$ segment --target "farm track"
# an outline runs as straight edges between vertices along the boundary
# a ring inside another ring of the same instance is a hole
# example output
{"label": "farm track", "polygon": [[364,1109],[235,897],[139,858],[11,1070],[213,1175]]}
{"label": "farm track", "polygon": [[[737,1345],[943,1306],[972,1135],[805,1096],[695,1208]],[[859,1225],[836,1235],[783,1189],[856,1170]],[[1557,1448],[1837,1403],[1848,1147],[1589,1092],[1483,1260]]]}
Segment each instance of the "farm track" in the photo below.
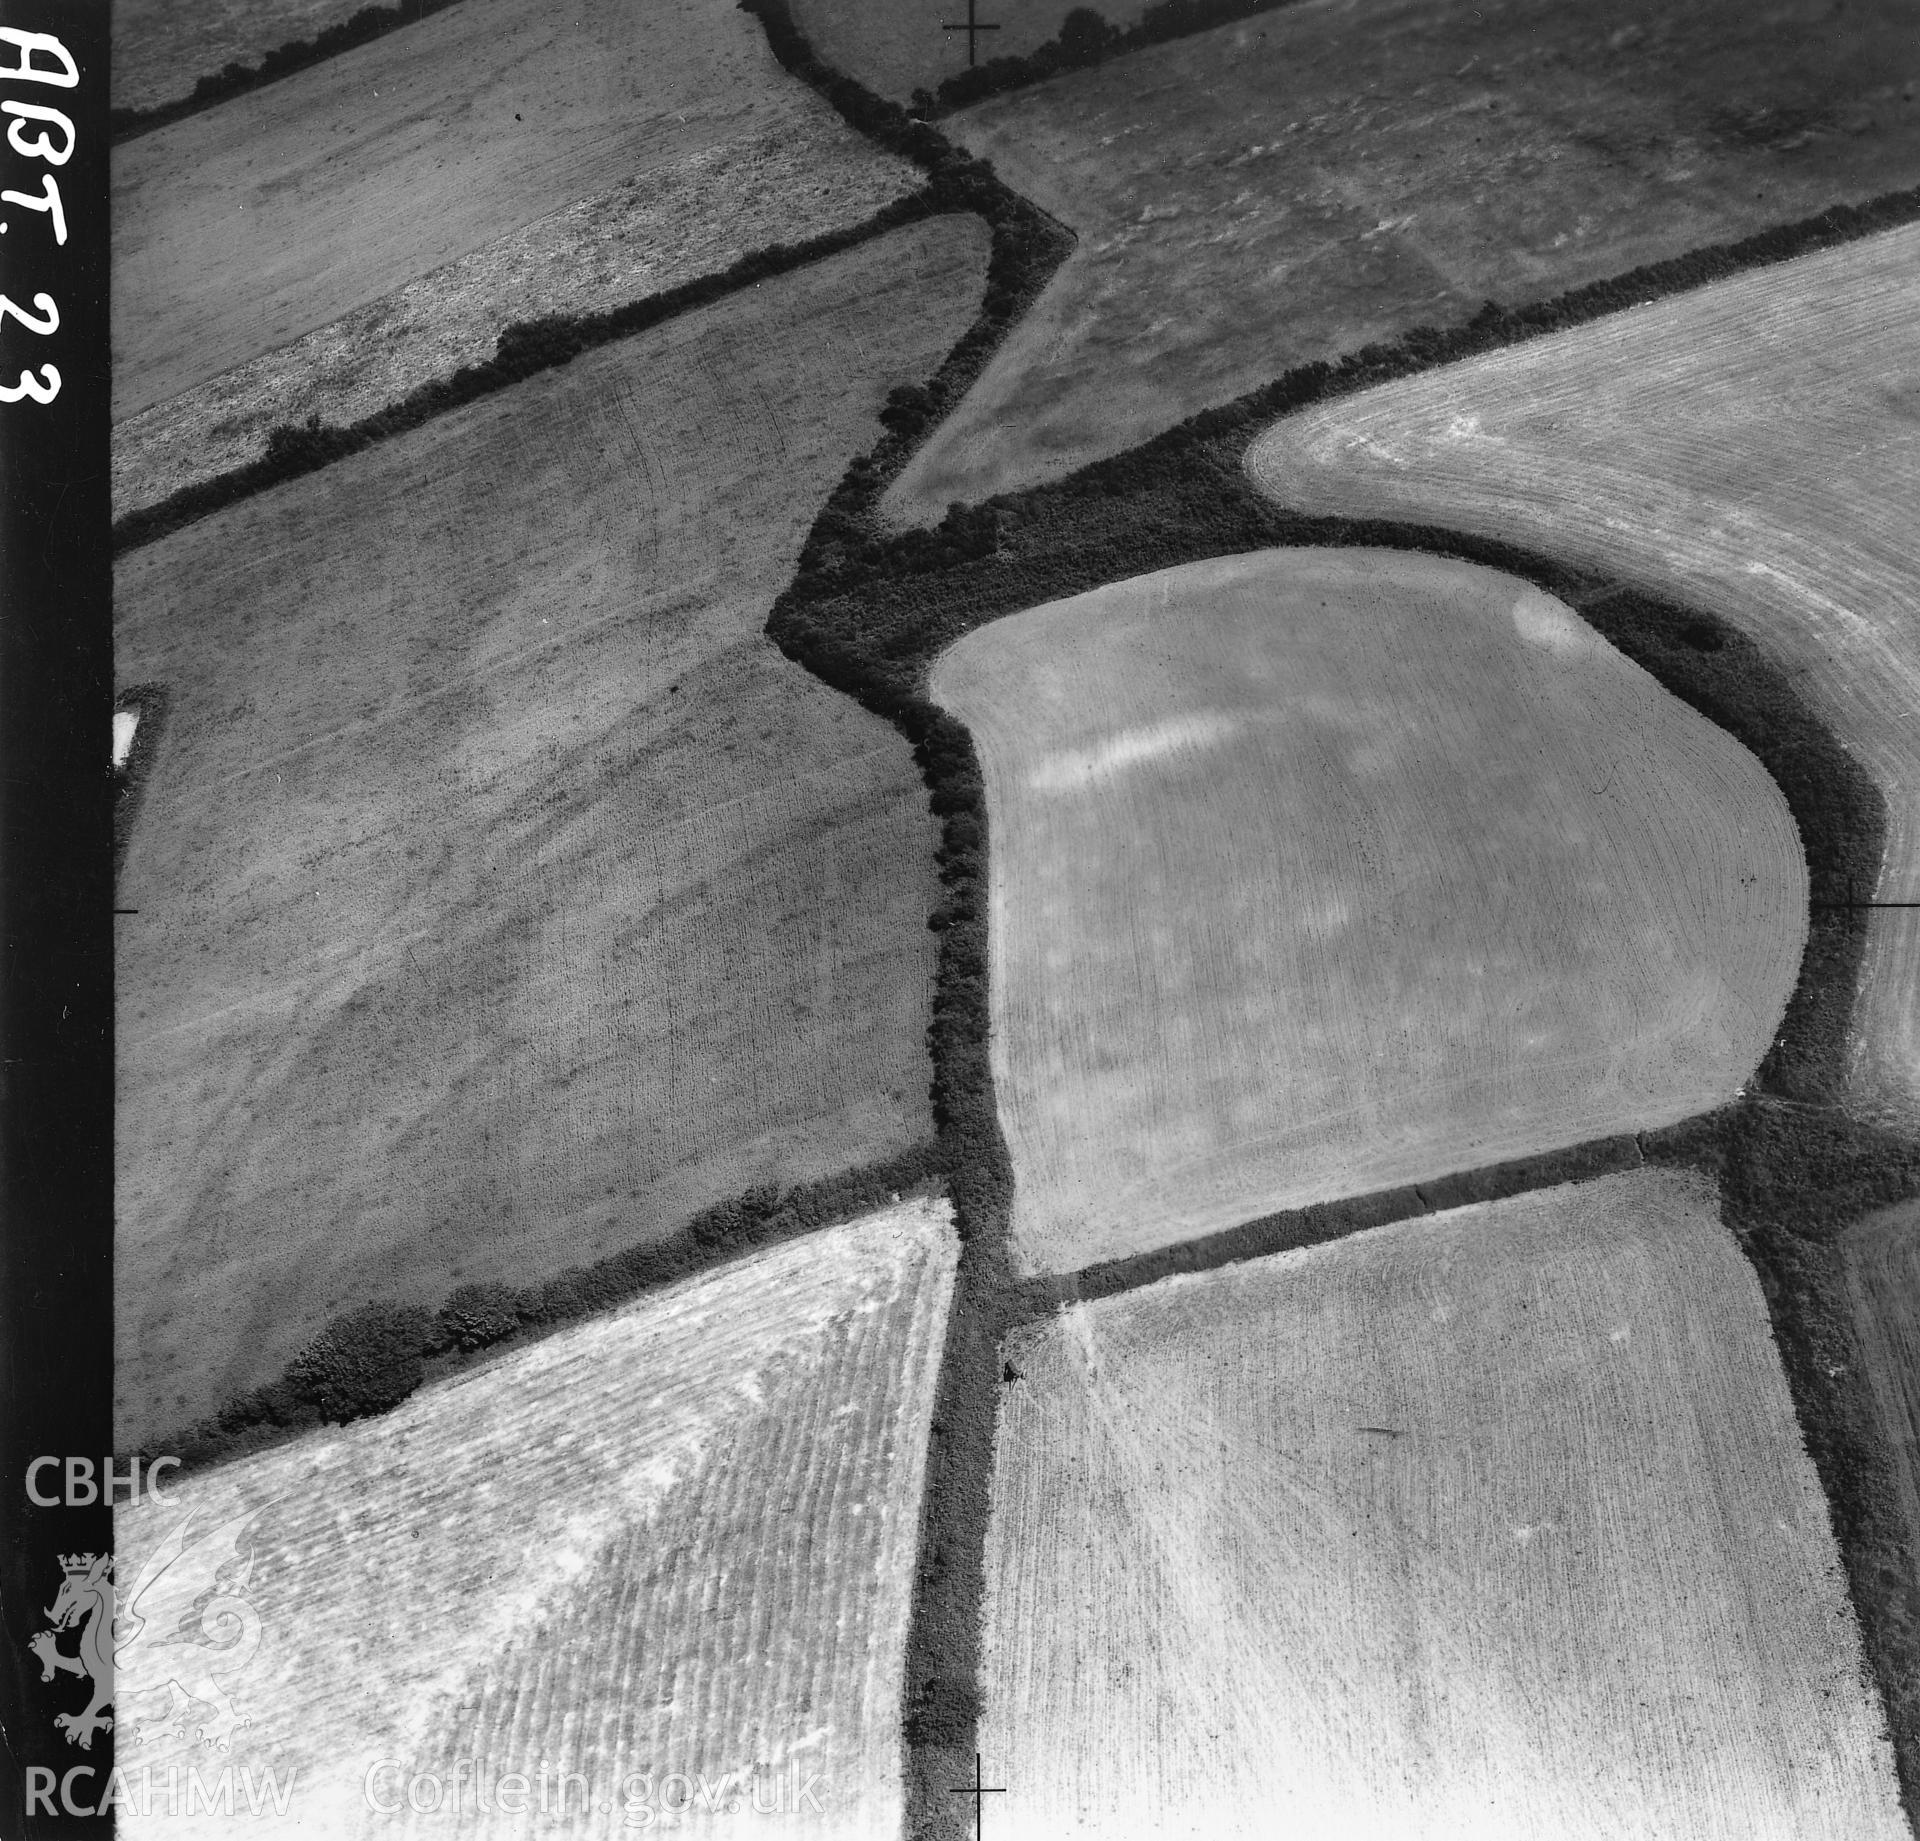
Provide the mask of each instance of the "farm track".
{"label": "farm track", "polygon": [[[825,1778],[824,1813],[798,1833],[888,1835],[901,1820],[900,1691],[913,1542],[940,1347],[957,1247],[945,1205],[917,1201],[731,1264],[422,1390],[386,1417],[318,1435],[177,1484],[167,1503],[116,1512],[117,1544],[127,1586],[184,1516],[199,1539],[218,1533],[215,1562],[253,1548],[247,1592],[263,1631],[256,1659],[232,1687],[236,1711],[251,1720],[219,1762],[299,1773],[288,1832],[327,1837],[498,1832],[477,1817],[471,1773],[462,1812],[388,1822],[368,1813],[362,1785],[379,1758],[450,1781],[457,1761],[487,1759],[492,1778],[553,1764],[586,1775],[598,1815],[568,1834],[630,1834],[620,1784],[633,1773],[682,1771],[749,1790],[756,1764],[782,1772],[790,1754]],[[190,1733],[136,1740],[136,1723],[163,1710],[128,1698],[118,1760],[134,1779],[208,1761]],[[122,1816],[123,1834],[162,1836],[182,1831],[159,1800],[149,1822]],[[243,1805],[230,1820],[194,1824],[195,1835],[262,1833]]]}

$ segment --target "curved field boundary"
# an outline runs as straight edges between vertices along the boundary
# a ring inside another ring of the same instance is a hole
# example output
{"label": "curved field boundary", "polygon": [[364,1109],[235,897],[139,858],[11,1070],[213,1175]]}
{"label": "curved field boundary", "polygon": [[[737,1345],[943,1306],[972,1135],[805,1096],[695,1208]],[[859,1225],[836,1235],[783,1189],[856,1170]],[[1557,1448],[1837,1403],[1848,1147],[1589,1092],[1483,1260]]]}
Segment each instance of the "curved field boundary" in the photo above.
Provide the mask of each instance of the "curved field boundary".
{"label": "curved field boundary", "polygon": [[[1808,845],[1814,886],[1877,853],[1881,816],[1872,786],[1756,649],[1719,622],[1655,600],[1612,578],[1446,531],[1338,520],[1282,520],[1246,488],[1238,461],[1255,432],[1288,410],[1920,217],[1920,188],[1826,213],[1515,312],[1490,307],[1463,329],[1421,328],[1330,365],[1311,365],[1060,482],[952,511],[936,529],[884,534],[875,515],[880,493],[1058,265],[1073,238],[930,129],[817,61],[780,0],[750,0],[781,62],[825,94],[854,126],[925,164],[995,228],[993,284],[980,318],[926,389],[899,393],[874,453],[853,462],[813,528],[794,581],[767,623],[783,651],[900,727],[912,741],[942,829],[939,963],[932,1029],[938,1148],[964,1244],[934,1413],[906,1674],[909,1833],[970,1833],[949,1786],[970,1773],[978,1734],[979,1614],[1001,1336],[1034,1308],[1015,1287],[1004,1251],[1009,1168],[994,1109],[986,1054],[985,813],[978,764],[966,731],[919,695],[920,669],[951,637],[986,618],[1171,563],[1287,542],[1403,544],[1523,573],[1574,604],[1673,691],[1742,737],[1784,787]],[[1798,1413],[1829,1499],[1876,1677],[1889,1707],[1909,1815],[1920,1801],[1920,1604],[1911,1552],[1883,1493],[1888,1464],[1856,1368],[1830,1238],[1848,1220],[1920,1192],[1915,1147],[1793,1098],[1791,1087],[1831,1070],[1858,961],[1857,941],[1816,914],[1796,991],[1758,1094],[1643,1143],[1650,1154],[1718,1174],[1727,1216],[1761,1275]],[[283,478],[331,458],[286,440]],[[274,482],[241,482],[223,503]],[[145,536],[115,528],[116,548]]]}
{"label": "curved field boundary", "polygon": [[[978,1737],[978,1630],[1001,1336],[1034,1309],[1054,1308],[1017,1287],[1005,1251],[1011,1176],[991,1089],[987,1049],[986,877],[987,813],[972,738],[923,696],[924,675],[938,651],[983,621],[1171,564],[1287,543],[1404,547],[1479,562],[1527,579],[1566,602],[1682,700],[1737,736],[1782,786],[1806,847],[1814,901],[1833,900],[1878,861],[1886,818],[1875,786],[1753,641],[1713,617],[1664,601],[1593,567],[1576,568],[1502,543],[1433,527],[1285,514],[1255,493],[1239,465],[1247,445],[1284,405],[1357,390],[1379,369],[1413,371],[1446,361],[1444,334],[1310,368],[1063,481],[953,511],[936,530],[880,535],[871,512],[905,445],[894,440],[851,468],[768,623],[781,649],[901,728],[913,741],[943,828],[941,944],[931,1041],[942,1148],[964,1244],[936,1422],[909,1668],[908,1733],[915,1755],[912,1833],[959,1834],[946,1787],[968,1774]],[[1909,1815],[1920,1808],[1920,1595],[1910,1538],[1887,1489],[1891,1463],[1862,1380],[1833,1238],[1848,1220],[1920,1192],[1920,1148],[1822,1104],[1844,1067],[1845,1025],[1860,962],[1860,937],[1834,909],[1817,908],[1781,1032],[1746,1099],[1641,1141],[1650,1159],[1695,1166],[1721,1179],[1726,1217],[1761,1276],[1798,1414],[1829,1501],[1876,1681],[1888,1707]],[[1870,211],[1832,213],[1710,258],[1709,265],[1769,262],[1913,216],[1920,194],[1905,194]],[[1490,314],[1469,338],[1527,338],[1547,326]],[[1580,307],[1596,315],[1631,301],[1589,291]],[[1663,277],[1676,289],[1709,278],[1683,262]]]}
{"label": "curved field boundary", "polygon": [[1248,450],[1247,470],[1261,489],[1289,508],[1420,518],[1546,544],[1716,611],[1760,640],[1788,665],[1886,794],[1890,818],[1885,859],[1860,879],[1855,896],[1888,904],[1853,916],[1868,938],[1847,1088],[1851,1103],[1914,1130],[1920,1114],[1920,916],[1894,906],[1920,899],[1920,580],[1911,541],[1920,477],[1914,372],[1920,353],[1910,296],[1920,273],[1920,227],[1909,227],[1724,282],[1679,300],[1280,421]]}
{"label": "curved field boundary", "polygon": [[1537,1154],[1605,1134],[1657,1129],[1731,1100],[1769,1049],[1800,960],[1807,912],[1804,853],[1784,799],[1757,760],[1549,597],[1507,575],[1403,550],[1283,548],[1167,568],[1023,611],[962,637],[933,663],[931,694],[971,729],[984,757],[996,842],[990,881],[994,1078],[1016,1169],[1012,1249],[1022,1272],[1055,1272],[1233,1228],[1247,1218]]}

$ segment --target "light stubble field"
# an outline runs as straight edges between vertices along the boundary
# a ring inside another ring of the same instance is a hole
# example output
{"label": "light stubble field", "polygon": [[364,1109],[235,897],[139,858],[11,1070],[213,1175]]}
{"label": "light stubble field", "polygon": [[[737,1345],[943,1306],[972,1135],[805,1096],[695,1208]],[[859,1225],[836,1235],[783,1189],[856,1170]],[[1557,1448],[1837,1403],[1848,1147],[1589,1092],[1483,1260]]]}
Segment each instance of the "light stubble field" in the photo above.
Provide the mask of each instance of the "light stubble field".
{"label": "light stubble field", "polygon": [[784,106],[769,110],[769,127],[667,163],[501,237],[384,297],[128,418],[113,433],[113,505],[119,517],[265,454],[273,427],[319,419],[340,427],[376,413],[423,384],[494,357],[500,332],[513,322],[604,312],[724,271],[755,250],[850,229],[918,188],[918,176],[907,163],[874,153],[818,107],[797,112]]}
{"label": "light stubble field", "polygon": [[1464,323],[1490,297],[1511,306],[1920,180],[1920,54],[1905,0],[1868,0],[1837,25],[1825,0],[1755,8],[1736,0],[1673,7],[1566,0],[1311,0],[977,105],[942,127],[1079,234],[1079,246],[961,404],[887,494],[890,515],[913,523],[1115,453],[1306,361],[1331,358],[1415,326]]}
{"label": "light stubble field", "polygon": [[[640,9],[603,0],[462,0],[461,4],[275,84],[127,143],[113,157],[114,417],[123,421],[339,320],[577,203],[607,198],[643,175],[726,153],[743,162],[741,225],[767,240],[792,241],[865,215],[866,193],[905,194],[918,182],[911,169],[864,144],[820,99],[779,69],[756,22],[727,0],[664,0]],[[465,293],[499,291],[493,330],[522,311],[533,279],[510,246],[495,259],[440,276],[449,307],[488,319]],[[584,224],[567,256],[586,279],[608,252]],[[785,138],[794,142],[792,163],[767,156]],[[456,317],[449,338],[474,337]]]}
{"label": "light stubble field", "polygon": [[[1907,228],[1749,274],[1572,330],[1341,399],[1279,423],[1252,446],[1247,465],[1253,481],[1283,506],[1355,516],[1385,515],[1490,534],[1629,579],[1719,615],[1752,636],[1794,675],[1803,695],[1886,795],[1887,845],[1877,888],[1856,890],[1860,900],[1920,901],[1920,570],[1912,538],[1920,496],[1920,322],[1910,305],[1920,274],[1920,228]],[[1854,1103],[1907,1122],[1920,1118],[1920,913],[1889,909],[1861,916],[1868,929],[1849,1080]]]}
{"label": "light stubble field", "polygon": [[[598,1816],[550,1826],[572,1835],[631,1835],[620,1784],[635,1772],[696,1774],[766,1798],[791,1763],[824,1779],[818,1819],[783,1819],[780,1833],[888,1836],[901,1822],[901,1679],[927,1439],[957,1249],[945,1203],[913,1202],[743,1260],[429,1387],[381,1419],[325,1432],[176,1484],[165,1503],[115,1513],[123,1592],[180,1522],[222,1562],[253,1551],[245,1592],[261,1625],[257,1654],[227,1685],[235,1711],[251,1720],[217,1756],[187,1732],[135,1738],[167,1705],[161,1694],[119,1708],[118,1759],[137,1787],[144,1766],[158,1787],[151,1820],[122,1816],[123,1833],[161,1837],[184,1831],[164,1802],[169,1767],[295,1774],[286,1834],[500,1833],[504,1818],[479,1819],[469,1771],[462,1814],[376,1816],[362,1798],[371,1765],[398,1760],[374,1790],[397,1801],[418,1772],[451,1782],[456,1761],[485,1759],[492,1780],[549,1766],[587,1778]],[[177,1575],[139,1609],[160,1635],[213,1578]],[[201,1817],[195,1835],[266,1833],[242,1802],[228,1822]]]}
{"label": "light stubble field", "polygon": [[1896,1841],[1907,1834],[1878,1700],[1863,1683],[1862,1652],[1823,1497],[1803,1448],[1758,1285],[1700,1178],[1650,1169],[1448,1213],[1074,1307],[1009,1342],[988,1550],[981,1749],[999,1764],[996,1831],[1009,1837],[1314,1835],[1317,1841],[1612,1841],[1682,1834],[1696,1841]]}
{"label": "light stubble field", "polygon": [[926,375],[966,325],[983,284],[987,239],[976,219],[943,217],[597,352],[131,554],[117,570],[118,670],[172,687],[172,705],[120,882],[118,1098],[118,1436],[123,1447],[173,1429],[272,1377],[331,1313],[380,1297],[436,1304],[458,1279],[526,1282],[676,1230],[695,1210],[759,1181],[804,1182],[905,1148],[927,1136],[933,825],[908,748],[895,731],[778,656],[761,629],[809,521],[893,385]]}
{"label": "light stubble field", "polygon": [[1466,564],[1397,552],[1277,550],[1163,570],[989,623],[944,652],[931,674],[934,697],[970,726],[982,755],[991,821],[992,1054],[998,1103],[1014,1161],[1013,1245],[1022,1270],[1059,1271],[1160,1246],[1263,1214],[1677,1120],[1731,1097],[1760,1061],[1779,1023],[1805,937],[1806,868],[1786,802],[1755,759],[1529,583]]}

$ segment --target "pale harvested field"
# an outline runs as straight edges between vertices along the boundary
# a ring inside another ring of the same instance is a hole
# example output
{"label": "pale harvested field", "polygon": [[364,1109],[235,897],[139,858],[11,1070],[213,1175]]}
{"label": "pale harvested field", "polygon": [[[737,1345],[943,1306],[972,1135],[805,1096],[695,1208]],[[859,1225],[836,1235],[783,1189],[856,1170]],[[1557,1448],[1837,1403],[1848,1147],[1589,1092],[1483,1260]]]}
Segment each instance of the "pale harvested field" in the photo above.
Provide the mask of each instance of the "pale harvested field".
{"label": "pale harvested field", "polygon": [[776,109],[777,125],[650,170],[601,196],[573,204],[401,287],[396,292],[122,421],[113,435],[113,499],[117,516],[154,503],[169,493],[265,455],[269,429],[318,417],[332,425],[347,425],[401,399],[420,384],[492,358],[501,329],[516,320],[608,310],[723,270],[751,251],[851,227],[917,187],[919,177],[907,163],[873,153],[820,111],[796,121]]}
{"label": "pale harvested field", "polygon": [[699,155],[751,160],[752,149],[790,137],[812,165],[777,172],[777,196],[746,206],[747,221],[787,221],[783,241],[798,240],[827,199],[829,228],[847,186],[913,187],[913,175],[847,130],[818,97],[779,70],[758,24],[729,0],[655,0],[642,8],[607,0],[464,0],[461,4],[299,74],[128,143],[114,153],[113,243],[114,419],[123,420],[334,322],[562,210]]}
{"label": "pale harvested field", "polygon": [[[245,1590],[262,1627],[257,1654],[228,1687],[236,1712],[252,1718],[223,1753],[161,1734],[136,1743],[135,1722],[158,1718],[166,1698],[120,1707],[119,1764],[152,1771],[156,1804],[150,1821],[121,1818],[125,1835],[302,1834],[338,1841],[360,1834],[629,1834],[621,1785],[636,1771],[734,1780],[744,1801],[760,1767],[763,1803],[791,1765],[818,1777],[819,1816],[742,1818],[775,1834],[895,1836],[901,1821],[900,1692],[926,1446],[957,1248],[945,1204],[917,1202],[788,1244],[563,1332],[420,1393],[385,1418],[324,1432],[176,1485],[168,1505],[117,1512],[118,1575],[127,1585],[187,1512],[200,1539],[250,1514],[253,1568]],[[458,1760],[487,1760],[491,1779],[548,1766],[587,1777],[591,1818],[533,1822],[481,1816],[470,1770],[456,1812],[388,1818],[366,1810],[362,1786],[376,1761],[400,1763],[375,1784],[388,1803],[419,1773],[450,1783]],[[190,1766],[296,1774],[288,1821],[166,1819],[167,1768]]]}
{"label": "pale harvested field", "polygon": [[1009,1343],[1019,1381],[1003,1388],[988,1553],[981,1748],[1007,1790],[992,1811],[998,1836],[1312,1836],[1315,1841],[1652,1841],[1896,1841],[1908,1833],[1823,1497],[1802,1444],[1757,1283],[1699,1179],[1647,1170],[1447,1213],[1075,1307]]}
{"label": "pale harvested field", "polygon": [[1920,180],[1920,41],[1907,0],[1849,5],[1842,25],[1824,0],[1755,7],[1738,0],[1663,7],[1584,0],[1312,0],[979,105],[942,125],[1080,235],[1079,246],[963,403],[910,465],[886,501],[894,517],[924,523],[957,501],[1017,489],[1121,450],[1306,361],[1330,358],[1417,325],[1464,323],[1488,297],[1513,305]]}
{"label": "pale harvested field", "polygon": [[232,61],[254,66],[265,53],[297,39],[311,39],[328,27],[342,23],[369,4],[391,6],[395,0],[114,0],[112,11],[112,105],[117,108],[152,108],[190,95],[200,77],[215,74]]}
{"label": "pale harvested field", "polygon": [[[1382,512],[1487,533],[1602,567],[1719,614],[1766,646],[1886,795],[1888,838],[1876,899],[1920,900],[1920,559],[1913,540],[1920,497],[1920,228],[1909,227],[1337,402],[1280,424],[1254,446],[1247,465],[1256,483],[1284,504],[1361,516]],[[1857,1102],[1910,1122],[1920,1110],[1920,913],[1885,910],[1870,915],[1850,1079]]]}
{"label": "pale harvested field", "polygon": [[1911,1538],[1920,1544],[1920,1317],[1920,1205],[1911,1203],[1872,1215],[1852,1229],[1843,1243],[1845,1268],[1855,1325],[1881,1425],[1894,1457],[1893,1470]]}
{"label": "pale harvested field", "polygon": [[173,1428],[273,1375],[330,1314],[382,1295],[438,1303],[457,1278],[522,1282],[674,1230],[695,1210],[758,1181],[803,1182],[902,1149],[926,1136],[934,830],[921,780],[898,733],[779,657],[761,631],[810,521],[895,384],[927,375],[968,321],[983,285],[986,235],[975,220],[942,218],[609,347],[130,554],[117,570],[118,672],[171,687],[173,700],[119,884],[118,986],[118,1434],[124,1446]]}
{"label": "pale harvested field", "polygon": [[933,694],[971,727],[982,754],[991,820],[992,1057],[998,1099],[1014,1162],[1013,1241],[1023,1270],[1062,1271],[1226,1227],[1267,1211],[1372,1190],[1687,1116],[1732,1096],[1763,1056],[1782,1014],[1805,935],[1805,864],[1785,801],[1757,761],[1536,588],[1488,569],[1398,552],[1279,550],[1161,570],[977,628],[935,662]]}

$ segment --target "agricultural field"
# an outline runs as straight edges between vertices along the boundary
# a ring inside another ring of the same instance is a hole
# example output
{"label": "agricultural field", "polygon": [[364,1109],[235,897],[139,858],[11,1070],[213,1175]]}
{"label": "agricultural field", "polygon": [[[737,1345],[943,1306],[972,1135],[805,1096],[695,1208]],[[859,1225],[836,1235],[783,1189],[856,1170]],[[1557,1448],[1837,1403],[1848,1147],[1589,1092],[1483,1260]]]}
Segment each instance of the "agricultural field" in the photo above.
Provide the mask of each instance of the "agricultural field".
{"label": "agricultural field", "polygon": [[1920,1548],[1920,1325],[1914,1310],[1920,1295],[1920,1204],[1909,1204],[1870,1216],[1852,1228],[1842,1243],[1848,1291],[1864,1362],[1884,1436],[1893,1455],[1893,1470],[1910,1536]]}
{"label": "agricultural field", "polygon": [[[473,1761],[485,1760],[491,1784],[518,1770],[548,1796],[547,1767],[584,1778],[536,1831],[599,1836],[635,1832],[628,1808],[674,1772],[770,1805],[776,1786],[812,1780],[820,1814],[783,1820],[780,1833],[886,1836],[900,1829],[902,1665],[930,1416],[957,1250],[946,1204],[915,1201],[714,1271],[426,1388],[387,1417],[311,1436],[176,1484],[165,1504],[115,1512],[122,1604],[164,1631],[229,1562],[228,1591],[249,1606],[202,1655],[238,1719],[223,1750],[196,1741],[214,1706],[187,1708],[181,1733],[159,1732],[168,1649],[123,1651],[118,1761],[136,1785],[151,1771],[153,1810],[121,1815],[123,1834],[452,1835],[522,1827],[480,1813]],[[214,1780],[222,1768],[295,1779],[286,1822],[266,1830],[241,1800],[231,1821],[167,1819],[168,1768]],[[390,1806],[429,1773],[449,1788],[440,1812],[375,1816],[362,1798],[371,1767],[388,1760],[373,1793]],[[230,1673],[212,1659],[236,1641],[251,1657]],[[131,1588],[154,1561],[161,1567],[143,1605]]]}
{"label": "agricultural field", "polygon": [[[966,0],[918,0],[907,6],[876,6],[869,0],[790,0],[794,19],[823,60],[877,92],[905,105],[916,88],[931,90],[969,68],[966,32],[943,29],[948,22],[966,22]],[[1027,56],[1058,36],[1065,18],[1084,0],[977,0],[976,19],[993,27],[978,37],[978,61]],[[1109,0],[1099,10],[1112,26],[1133,26],[1151,0]]]}
{"label": "agricultural field", "polygon": [[459,1280],[521,1283],[672,1233],[696,1210],[759,1182],[802,1183],[902,1150],[929,1136],[927,1031],[934,832],[921,779],[899,734],[779,656],[761,630],[819,502],[871,433],[887,389],[928,373],[966,324],[983,287],[987,237],[975,219],[941,217],[592,353],[129,554],[117,568],[117,671],[172,693],[118,887],[118,1092],[118,1435],[126,1447],[177,1428],[274,1376],[332,1314],[379,1298],[436,1305]]}
{"label": "agricultural field", "polygon": [[[1920,273],[1920,229],[1908,228],[1786,263],[1319,407],[1279,423],[1252,446],[1247,465],[1254,482],[1285,506],[1360,516],[1382,514],[1488,533],[1640,582],[1743,628],[1790,671],[1810,704],[1871,775],[1886,798],[1887,842],[1878,888],[1856,890],[1859,900],[1920,900],[1920,565],[1911,542],[1920,473],[1920,329],[1910,305]],[[1848,1083],[1855,1105],[1911,1123],[1920,1112],[1920,912],[1885,909],[1860,915],[1868,933]]]}
{"label": "agricultural field", "polygon": [[188,97],[201,77],[213,75],[230,63],[256,64],[265,53],[343,23],[368,5],[397,5],[400,0],[191,0],[114,0],[112,15],[112,106],[117,109],[148,109]]}
{"label": "agricultural field", "polygon": [[755,250],[850,228],[916,188],[917,176],[906,163],[868,151],[817,108],[796,119],[777,109],[775,126],[649,170],[602,195],[574,203],[402,286],[399,290],[122,421],[113,436],[113,499],[117,516],[141,509],[177,490],[264,456],[270,428],[311,418],[344,426],[398,401],[421,384],[492,358],[501,329],[515,321],[605,311],[720,272]]}
{"label": "agricultural field", "polygon": [[1795,977],[1806,930],[1806,872],[1791,814],[1761,765],[1539,589],[1493,571],[1429,556],[1361,550],[1274,550],[1162,570],[987,624],[935,662],[932,693],[973,731],[991,812],[992,1070],[1016,1179],[1010,1234],[1021,1270],[1060,1271],[1147,1250],[1276,1210],[1410,1182],[1689,1116],[1733,1096],[1767,1050]]}
{"label": "agricultural field", "polygon": [[1824,1499],[1804,1450],[1758,1285],[1701,1178],[1649,1169],[1458,1210],[1078,1306],[1017,1334],[1008,1348],[989,1540],[981,1750],[1001,1764],[993,1817],[1000,1836],[1267,1836],[1504,1841],[1685,1835],[1692,1841],[1893,1841],[1906,1835],[1881,1710],[1870,1690]]}
{"label": "agricultural field", "polygon": [[1079,234],[1079,246],[971,392],[888,493],[889,514],[908,523],[1052,477],[1125,448],[1306,361],[1330,358],[1416,326],[1464,323],[1491,297],[1507,307],[1920,180],[1920,43],[1904,0],[1849,6],[1841,29],[1824,0],[1758,8],[1728,0],[1672,8],[1578,0],[1309,0],[988,101],[941,126]]}
{"label": "agricultural field", "polygon": [[[608,0],[463,0],[460,4],[284,80],[126,143],[114,154],[114,420],[123,421],[437,275],[455,311],[444,355],[406,312],[380,333],[412,349],[396,361],[418,381],[475,335],[469,315],[498,328],[520,311],[533,251],[519,251],[512,236],[586,200],[617,200],[573,225],[567,255],[583,274],[619,261],[620,238],[648,228],[621,222],[620,189],[653,173],[670,193],[674,167],[724,156],[771,189],[744,208],[742,230],[793,242],[868,214],[867,198],[905,195],[919,183],[912,169],[873,150],[776,64],[759,25],[729,0],[670,0],[638,9]],[[323,344],[348,371],[369,354]],[[794,142],[792,162],[769,155],[785,138]],[[456,272],[443,271],[482,250],[494,253]]]}

